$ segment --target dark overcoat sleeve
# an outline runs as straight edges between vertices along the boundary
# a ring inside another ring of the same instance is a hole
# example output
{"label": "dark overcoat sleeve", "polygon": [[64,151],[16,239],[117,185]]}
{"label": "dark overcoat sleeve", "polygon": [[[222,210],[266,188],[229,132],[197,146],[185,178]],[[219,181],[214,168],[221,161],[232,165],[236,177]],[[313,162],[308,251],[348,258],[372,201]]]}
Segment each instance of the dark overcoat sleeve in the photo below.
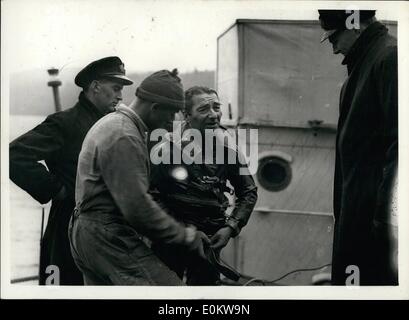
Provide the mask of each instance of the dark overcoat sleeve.
{"label": "dark overcoat sleeve", "polygon": [[378,97],[380,104],[382,117],[385,122],[383,128],[383,140],[381,144],[385,152],[385,158],[382,169],[382,177],[377,194],[377,205],[375,215],[375,221],[384,223],[390,221],[389,212],[389,204],[391,200],[391,195],[393,183],[396,174],[398,159],[398,81],[397,58],[397,47],[389,47],[374,69],[377,86]]}
{"label": "dark overcoat sleeve", "polygon": [[45,121],[30,131],[19,137],[10,143],[9,150],[9,168],[10,178],[14,183],[27,192],[36,200],[43,204],[49,202],[59,191],[62,187],[62,184],[57,177],[46,168],[47,167],[38,161],[51,161],[57,152],[64,146],[63,127],[61,120],[53,114],[47,117]]}

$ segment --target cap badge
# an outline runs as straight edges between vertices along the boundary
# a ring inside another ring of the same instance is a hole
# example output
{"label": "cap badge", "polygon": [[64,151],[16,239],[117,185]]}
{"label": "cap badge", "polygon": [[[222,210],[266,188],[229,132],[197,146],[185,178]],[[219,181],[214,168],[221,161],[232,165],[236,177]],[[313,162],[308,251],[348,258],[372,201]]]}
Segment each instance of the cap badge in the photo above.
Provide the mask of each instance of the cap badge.
{"label": "cap badge", "polygon": [[119,67],[120,71],[125,74],[124,64],[120,64]]}

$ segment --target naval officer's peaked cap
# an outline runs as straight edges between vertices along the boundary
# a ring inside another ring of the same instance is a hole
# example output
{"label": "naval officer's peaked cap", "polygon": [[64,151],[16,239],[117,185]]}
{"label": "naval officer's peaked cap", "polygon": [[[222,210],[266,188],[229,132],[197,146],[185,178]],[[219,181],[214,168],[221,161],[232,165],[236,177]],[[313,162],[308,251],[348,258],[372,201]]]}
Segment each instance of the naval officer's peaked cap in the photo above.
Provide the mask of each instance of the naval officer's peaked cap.
{"label": "naval officer's peaked cap", "polygon": [[318,10],[319,14],[319,18],[321,26],[326,31],[321,38],[321,43],[338,30],[342,30],[346,29],[346,21],[349,16],[357,11],[359,14],[360,22],[363,22],[375,16],[375,10]]}
{"label": "naval officer's peaked cap", "polygon": [[106,57],[96,61],[92,62],[85,67],[76,75],[75,80],[76,85],[83,88],[87,86],[94,80],[102,79],[106,79],[114,81],[126,86],[133,84],[133,81],[127,77],[126,78],[125,72],[124,65],[120,58],[115,56],[110,57]]}

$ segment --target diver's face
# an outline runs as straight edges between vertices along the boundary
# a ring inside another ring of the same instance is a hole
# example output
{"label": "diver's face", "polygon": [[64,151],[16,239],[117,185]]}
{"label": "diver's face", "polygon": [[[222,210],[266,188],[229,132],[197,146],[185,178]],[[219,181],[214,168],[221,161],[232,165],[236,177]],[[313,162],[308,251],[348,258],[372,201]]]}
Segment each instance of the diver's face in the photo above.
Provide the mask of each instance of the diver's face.
{"label": "diver's face", "polygon": [[192,128],[194,128],[204,132],[205,129],[216,129],[219,127],[222,114],[220,106],[220,101],[215,93],[201,93],[203,94],[193,95],[192,100],[193,105],[190,112],[187,116]]}

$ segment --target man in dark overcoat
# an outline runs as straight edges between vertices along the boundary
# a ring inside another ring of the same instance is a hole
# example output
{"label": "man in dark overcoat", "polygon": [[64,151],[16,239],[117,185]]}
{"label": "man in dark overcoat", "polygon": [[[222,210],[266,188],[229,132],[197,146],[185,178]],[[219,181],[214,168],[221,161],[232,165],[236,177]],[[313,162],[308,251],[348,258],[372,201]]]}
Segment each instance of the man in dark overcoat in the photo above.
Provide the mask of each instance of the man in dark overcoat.
{"label": "man in dark overcoat", "polygon": [[[83,278],[81,273],[77,268],[72,258],[68,238],[68,225],[70,217],[75,205],[75,199],[74,195],[78,158],[85,135],[97,120],[114,110],[116,106],[122,98],[122,87],[133,83],[125,74],[124,63],[117,57],[107,57],[91,63],[79,72],[75,79],[75,84],[83,89],[79,96],[78,102],[71,108],[50,115],[39,125],[10,143],[10,178],[14,183],[27,192],[36,200],[42,204],[52,201],[47,226],[41,243],[39,276],[41,285],[47,284],[46,280],[55,269],[47,269],[48,266],[57,266],[59,271],[59,285],[83,285]],[[46,167],[39,161],[45,161]]]}
{"label": "man in dark overcoat", "polygon": [[359,284],[364,285],[397,285],[397,273],[393,267],[393,238],[396,234],[396,225],[391,217],[390,202],[393,183],[397,168],[398,156],[398,98],[397,43],[395,38],[388,34],[388,29],[375,19],[375,11],[369,10],[354,11],[336,10],[319,10],[321,26],[326,31],[322,40],[328,39],[332,45],[334,54],[340,53],[345,56],[342,63],[348,69],[348,76],[342,87],[340,98],[340,113],[337,132],[334,195],[334,213],[335,219],[332,266],[332,284],[337,285]]}

